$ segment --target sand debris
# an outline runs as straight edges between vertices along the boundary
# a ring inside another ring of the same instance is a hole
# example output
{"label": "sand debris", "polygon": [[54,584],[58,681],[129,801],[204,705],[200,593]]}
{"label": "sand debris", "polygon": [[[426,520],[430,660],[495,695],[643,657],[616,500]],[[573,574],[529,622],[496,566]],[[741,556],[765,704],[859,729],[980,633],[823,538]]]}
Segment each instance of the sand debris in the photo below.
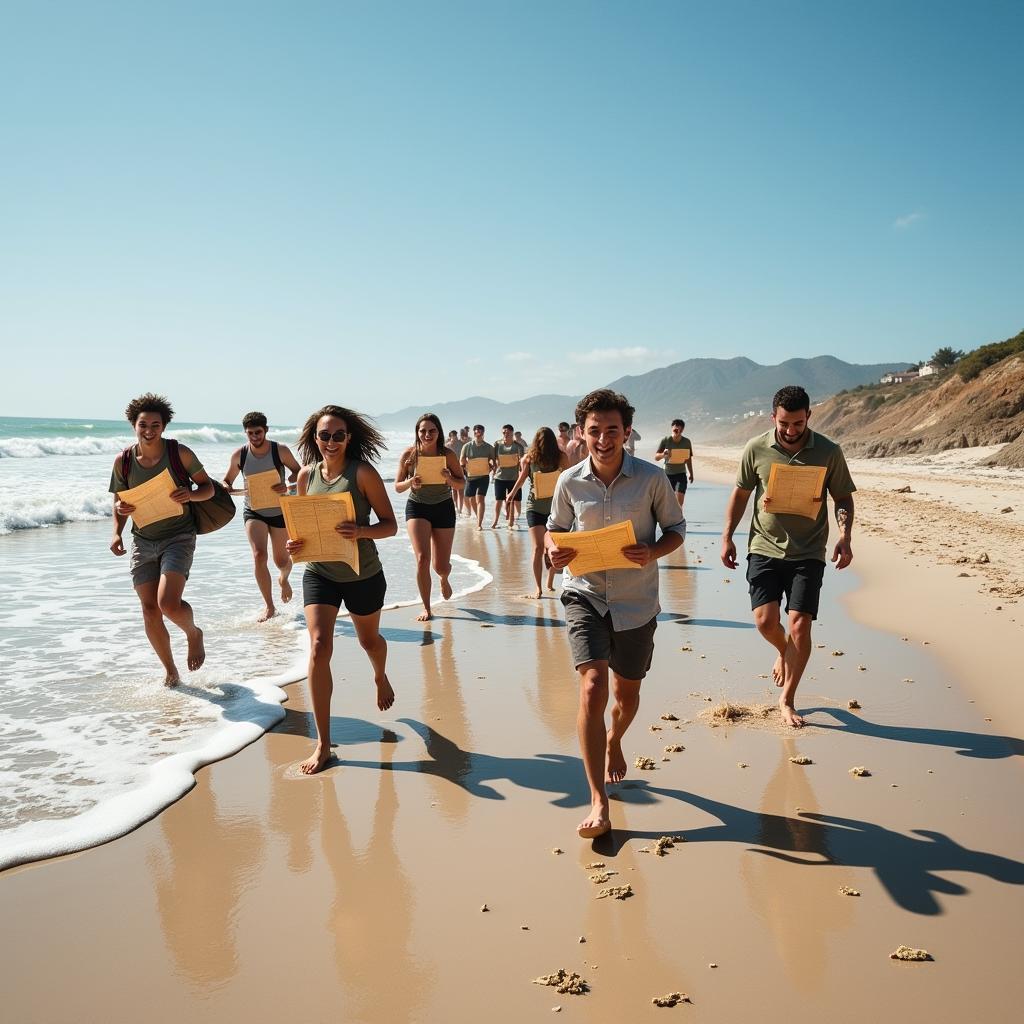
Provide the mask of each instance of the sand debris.
{"label": "sand debris", "polygon": [[666,721],[678,721],[678,717],[671,713],[667,712],[660,715],[661,720]]}
{"label": "sand debris", "polygon": [[904,961],[931,961],[935,958],[926,950],[913,948],[901,944],[895,951],[889,954],[889,958]]}
{"label": "sand debris", "polygon": [[1011,506],[1005,506],[1000,511],[1001,514],[1005,514],[1012,513],[1015,509]]}
{"label": "sand debris", "polygon": [[858,671],[867,671],[866,666],[862,665],[857,665]]}
{"label": "sand debris", "polygon": [[577,972],[569,972],[562,968],[551,974],[538,977],[533,980],[533,984],[554,987],[559,994],[583,995],[590,989],[587,983]]}
{"label": "sand debris", "polygon": [[652,998],[653,1005],[660,1007],[672,1007],[681,1002],[690,1002],[689,998],[686,994],[678,992],[674,992],[663,996],[657,996]]}
{"label": "sand debris", "polygon": [[909,677],[905,677],[900,680],[904,683],[912,683],[914,682],[913,678]]}
{"label": "sand debris", "polygon": [[845,885],[840,887],[838,891],[840,895],[858,897],[861,895],[860,891]]}
{"label": "sand debris", "polygon": [[489,912],[490,909],[486,903],[480,906],[480,912]]}
{"label": "sand debris", "polygon": [[840,657],[844,656],[844,652],[839,650],[834,650],[830,653],[834,657]]}
{"label": "sand debris", "polygon": [[684,652],[692,652],[693,650],[692,646],[683,646],[679,649]]}
{"label": "sand debris", "polygon": [[750,705],[734,704],[726,700],[712,709],[711,715],[714,720],[733,722],[744,719],[759,718],[764,719],[773,714],[778,709],[772,705]]}
{"label": "sand debris", "polygon": [[598,861],[589,863],[585,866],[587,870],[594,870],[601,869],[605,867],[605,862]]}
{"label": "sand debris", "polygon": [[603,884],[610,880],[612,876],[617,874],[619,872],[612,870],[608,870],[606,871],[602,871],[589,876],[590,881],[595,884]]}
{"label": "sand debris", "polygon": [[664,747],[664,752],[669,753],[675,753],[682,752],[686,749],[683,745],[679,744],[669,744]]}
{"label": "sand debris", "polygon": [[640,770],[656,770],[656,765],[653,759],[648,757],[638,756],[634,762],[634,767]]}
{"label": "sand debris", "polygon": [[649,731],[654,732],[658,731],[662,731],[663,727],[652,723],[649,727]]}
{"label": "sand debris", "polygon": [[654,855],[661,857],[665,856],[666,850],[675,846],[676,838],[671,836],[661,836],[654,845],[653,849]]}
{"label": "sand debris", "polygon": [[737,762],[737,767],[743,769],[748,768],[749,764],[742,762]]}
{"label": "sand debris", "polygon": [[856,766],[849,769],[850,774],[857,777],[870,777],[871,773],[868,769],[862,766]]}
{"label": "sand debris", "polygon": [[619,886],[614,886],[603,889],[599,891],[596,897],[597,899],[612,898],[618,900],[624,900],[633,895],[633,891],[630,884]]}
{"label": "sand debris", "polygon": [[810,765],[814,763],[810,757],[803,755],[788,758],[790,762],[797,765]]}
{"label": "sand debris", "polygon": [[565,852],[560,848],[556,847],[551,849],[551,853],[555,855],[559,855]]}
{"label": "sand debris", "polygon": [[847,703],[847,708],[851,710],[858,710],[862,708],[862,706],[857,699],[850,699]]}
{"label": "sand debris", "polygon": [[587,940],[585,936],[581,935],[578,939],[578,943],[581,944],[585,944]]}
{"label": "sand debris", "polygon": [[891,489],[896,493],[912,493],[912,489],[909,485],[905,485],[906,486]]}

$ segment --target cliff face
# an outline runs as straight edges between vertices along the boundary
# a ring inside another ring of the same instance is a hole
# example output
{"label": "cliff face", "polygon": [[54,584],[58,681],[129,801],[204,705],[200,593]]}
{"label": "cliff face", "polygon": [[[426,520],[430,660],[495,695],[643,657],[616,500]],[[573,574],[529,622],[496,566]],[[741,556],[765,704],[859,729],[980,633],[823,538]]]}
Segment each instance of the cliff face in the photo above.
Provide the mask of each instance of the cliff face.
{"label": "cliff face", "polygon": [[[1024,356],[1013,356],[983,370],[977,377],[965,383],[954,371],[900,385],[876,386],[838,395],[813,408],[811,427],[841,442],[848,455],[872,457],[913,453],[924,454],[943,450],[1013,442],[993,461],[1000,465],[1024,467]],[[731,429],[723,440],[734,441],[754,435],[771,424],[750,420]]]}

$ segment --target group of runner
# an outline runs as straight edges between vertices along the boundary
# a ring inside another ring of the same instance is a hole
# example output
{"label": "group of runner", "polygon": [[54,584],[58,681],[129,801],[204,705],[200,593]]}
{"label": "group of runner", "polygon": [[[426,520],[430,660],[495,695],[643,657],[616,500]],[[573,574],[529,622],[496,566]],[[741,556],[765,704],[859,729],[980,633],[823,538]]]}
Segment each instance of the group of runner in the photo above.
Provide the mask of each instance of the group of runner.
{"label": "group of runner", "polygon": [[[578,738],[591,797],[591,811],[576,829],[581,838],[593,838],[611,829],[607,785],[625,778],[622,738],[638,712],[641,683],[652,664],[659,600],[657,561],[683,545],[685,494],[693,478],[693,449],[679,418],[654,452],[663,469],[632,454],[638,435],[632,426],[634,409],[623,395],[602,388],[585,396],[575,409],[575,423],[539,428],[528,447],[510,423],[503,426],[500,440],[491,445],[481,424],[445,435],[438,416],[425,412],[415,424],[414,442],[400,456],[394,491],[407,494],[405,520],[415,556],[422,622],[432,618],[432,572],[437,575],[442,599],[451,598],[451,553],[461,508],[483,529],[486,495],[493,476],[496,502],[492,528],[503,518],[515,530],[521,511],[523,485],[531,484],[525,507],[536,599],[541,597],[545,565],[548,590],[554,590],[554,573],[564,572],[561,595],[572,661],[579,680]],[[839,445],[809,428],[810,401],[805,389],[789,385],[773,397],[772,429],[748,442],[725,514],[720,560],[730,570],[738,567],[733,535],[753,494],[747,575],[755,626],[778,653],[772,672],[784,721],[795,727],[803,725],[794,698],[811,650],[811,624],[817,613],[829,528],[825,492],[832,496],[839,536],[831,558],[839,570],[850,564],[854,485]],[[351,493],[356,518],[335,528],[359,546],[358,572],[343,562],[306,562],[302,597],[310,640],[309,682],[318,741],[302,772],[318,773],[330,759],[331,660],[336,619],[343,603],[373,670],[379,710],[391,708],[395,696],[386,672],[387,644],[378,627],[388,585],[374,541],[396,535],[398,528],[387,487],[374,466],[385,446],[383,437],[364,416],[342,406],[327,405],[307,417],[296,446],[298,455],[268,439],[266,417],[255,411],[242,418],[248,443],[233,453],[222,485],[232,491],[236,477],[275,470],[280,479],[273,489],[282,494],[294,483],[297,494]],[[148,394],[131,401],[126,411],[137,441],[115,461],[109,486],[114,495],[113,554],[124,555],[123,529],[134,508],[117,495],[170,469],[180,485],[169,497],[182,505],[182,515],[133,529],[131,572],[151,645],[164,666],[168,686],[179,682],[164,617],[186,633],[190,672],[204,664],[203,635],[183,594],[195,550],[196,526],[189,505],[213,498],[215,485],[191,450],[162,436],[174,413],[164,397]],[[276,613],[268,558],[273,557],[282,602],[290,599],[291,557],[301,551],[302,541],[288,539],[279,509],[252,508],[246,491],[243,515],[266,619]],[[615,569],[574,575],[571,566],[576,552],[551,534],[596,530],[631,520],[637,542],[621,550],[637,571]],[[772,464],[824,467],[824,490],[815,518],[772,513],[766,491]],[[440,483],[423,480],[421,460],[443,458]],[[537,474],[559,473],[550,498],[535,494]]]}

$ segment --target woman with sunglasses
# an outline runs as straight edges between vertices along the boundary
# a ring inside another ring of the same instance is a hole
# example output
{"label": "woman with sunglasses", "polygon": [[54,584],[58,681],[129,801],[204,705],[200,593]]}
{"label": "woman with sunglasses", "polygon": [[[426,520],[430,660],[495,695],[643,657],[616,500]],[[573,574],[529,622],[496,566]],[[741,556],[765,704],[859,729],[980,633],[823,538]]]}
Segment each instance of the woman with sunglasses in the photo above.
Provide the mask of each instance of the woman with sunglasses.
{"label": "woman with sunglasses", "polygon": [[[342,603],[348,610],[356,635],[373,668],[379,711],[390,709],[395,697],[386,673],[387,645],[378,628],[386,590],[386,581],[374,540],[395,536],[398,527],[387,490],[373,463],[385,446],[383,436],[360,415],[344,407],[327,405],[306,419],[296,446],[303,466],[298,475],[297,492],[300,496],[349,492],[353,498],[356,520],[339,524],[335,529],[343,536],[358,541],[359,573],[343,562],[308,562],[303,579],[305,615],[310,639],[309,680],[318,741],[312,756],[299,766],[305,775],[319,772],[331,758],[330,709],[333,686],[331,667],[335,625]],[[302,541],[288,539],[287,550],[293,557],[301,551]],[[371,511],[377,520],[370,524]]]}
{"label": "woman with sunglasses", "polygon": [[[465,483],[458,456],[444,446],[442,426],[436,413],[424,413],[416,422],[414,445],[402,452],[395,484],[396,492],[409,492],[405,513],[407,528],[417,561],[417,584],[423,608],[416,621],[428,621],[432,618],[430,565],[439,576],[442,599],[447,600],[453,595],[449,579],[451,571],[450,557],[455,533],[456,514],[452,491],[462,489]],[[442,456],[445,460],[441,470],[442,483],[424,483],[420,473],[419,459]]]}

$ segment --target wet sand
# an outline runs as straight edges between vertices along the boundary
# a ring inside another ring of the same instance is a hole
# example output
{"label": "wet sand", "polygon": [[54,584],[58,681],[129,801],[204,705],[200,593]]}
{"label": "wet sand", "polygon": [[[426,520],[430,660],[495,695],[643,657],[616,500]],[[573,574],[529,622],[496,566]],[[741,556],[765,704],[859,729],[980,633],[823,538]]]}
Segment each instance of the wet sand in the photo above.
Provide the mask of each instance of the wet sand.
{"label": "wet sand", "polygon": [[[771,651],[751,627],[743,575],[723,570],[717,556],[725,489],[708,483],[707,464],[687,500],[689,539],[662,567],[662,605],[655,659],[625,751],[631,771],[612,802],[614,832],[591,844],[573,834],[588,804],[575,735],[576,690],[557,600],[527,601],[529,537],[460,527],[455,551],[481,560],[495,584],[449,606],[424,628],[403,608],[383,616],[397,703],[385,716],[375,710],[368,664],[346,625],[336,645],[334,717],[338,764],[313,779],[300,776],[296,766],[310,750],[312,725],[304,682],[290,687],[286,718],[277,729],[236,756],[203,770],[192,793],[128,837],[81,854],[16,869],[0,876],[0,912],[7,927],[0,969],[5,1018],[15,1021],[96,1020],[521,1021],[551,1014],[608,1022],[674,1013],[707,1020],[1003,1020],[1015,1017],[1024,994],[1016,951],[1024,912],[1023,729],[1009,690],[1019,686],[1019,604],[992,612],[990,595],[948,588],[970,581],[894,555],[891,539],[855,532],[856,571],[827,573],[815,650],[797,702],[812,723],[801,732],[729,724],[712,727],[699,716],[717,702],[772,703]],[[532,982],[561,968],[583,976],[587,995],[564,994]],[[900,944],[930,951],[934,962],[909,963],[888,959]],[[693,1002],[662,1010],[651,998],[682,992]],[[600,889],[627,885],[632,897],[597,899]],[[651,850],[664,835],[684,838],[659,857]],[[947,630],[943,594],[961,595]],[[652,772],[632,768],[637,756],[654,759]],[[955,643],[970,652],[957,660],[945,653]],[[978,634],[968,608],[993,632]]]}

